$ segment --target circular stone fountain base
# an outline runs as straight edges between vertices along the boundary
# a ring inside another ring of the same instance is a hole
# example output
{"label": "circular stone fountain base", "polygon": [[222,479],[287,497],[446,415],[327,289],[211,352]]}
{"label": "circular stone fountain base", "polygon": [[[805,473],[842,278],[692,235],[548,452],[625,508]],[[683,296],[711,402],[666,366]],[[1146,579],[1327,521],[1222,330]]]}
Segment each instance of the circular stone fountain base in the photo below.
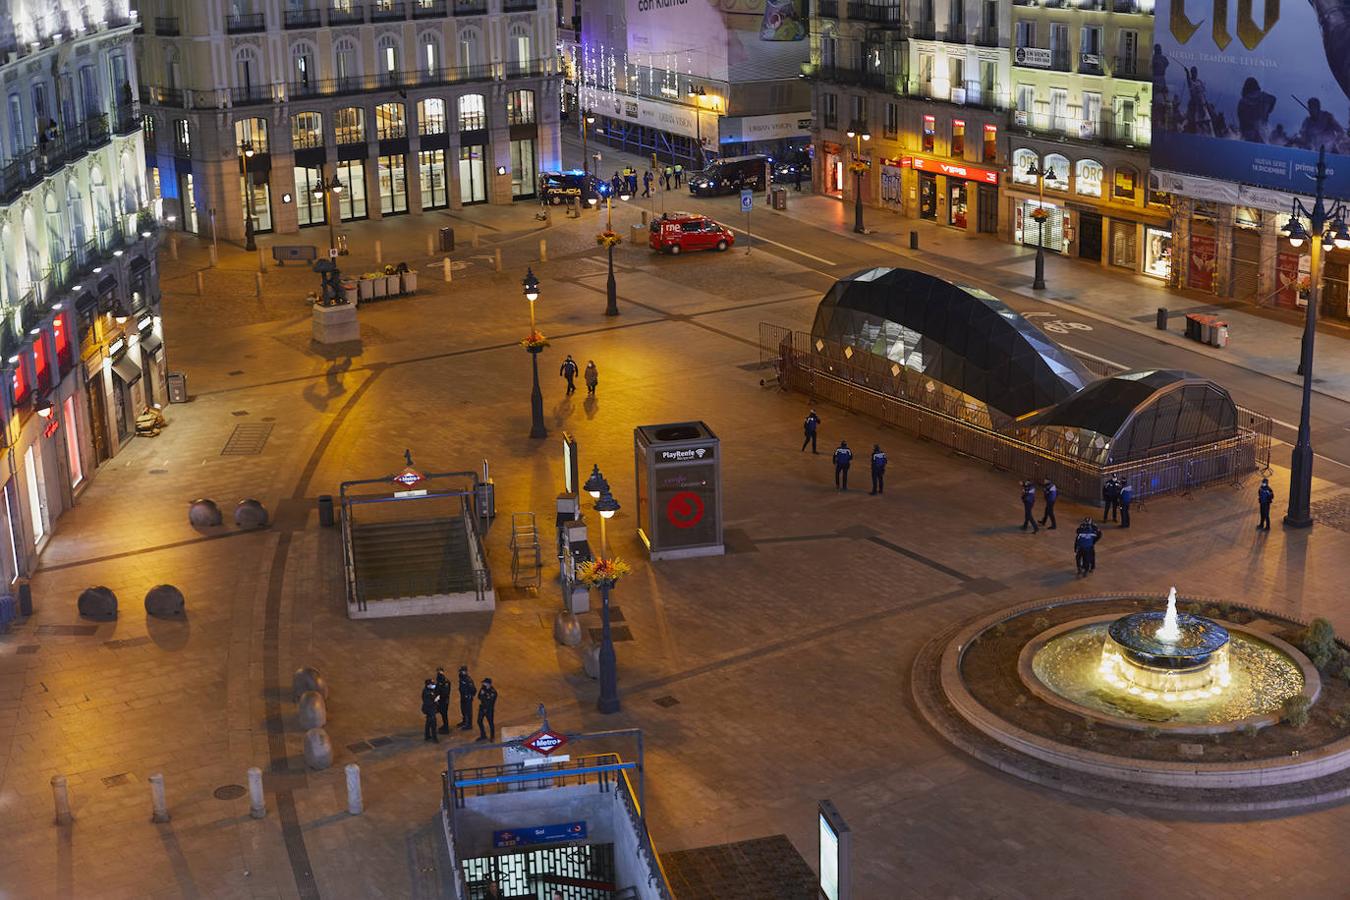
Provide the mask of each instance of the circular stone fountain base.
{"label": "circular stone fountain base", "polygon": [[[1297,662],[1305,678],[1304,689],[1322,693],[1306,729],[1276,724],[1278,713],[1224,724],[1225,733],[1166,730],[1153,723],[1121,723],[1095,709],[1086,711],[1042,685],[1039,691],[1023,680],[1022,663],[1031,642],[1048,640],[1092,621],[1107,622],[1126,614],[1158,607],[1162,598],[1133,595],[1106,595],[1055,600],[1009,609],[951,629],[922,648],[913,665],[913,694],[924,717],[945,738],[996,769],[1057,789],[1119,803],[1189,811],[1281,811],[1331,803],[1350,798],[1350,726],[1334,712],[1350,707],[1350,686],[1338,678],[1321,685],[1303,655],[1273,634],[1303,625],[1287,617],[1247,607],[1225,608],[1224,615],[1212,614],[1241,639],[1250,638],[1275,647]],[[1219,602],[1202,600],[1201,605],[1217,606]]]}

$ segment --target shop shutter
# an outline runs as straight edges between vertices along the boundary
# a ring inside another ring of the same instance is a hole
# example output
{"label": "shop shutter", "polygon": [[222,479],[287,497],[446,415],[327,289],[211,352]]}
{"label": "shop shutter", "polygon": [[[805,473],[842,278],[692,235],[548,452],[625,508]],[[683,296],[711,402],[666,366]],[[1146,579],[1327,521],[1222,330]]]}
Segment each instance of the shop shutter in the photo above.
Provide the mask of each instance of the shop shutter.
{"label": "shop shutter", "polygon": [[[1060,207],[1046,206],[1049,216],[1045,219],[1043,228],[1045,249],[1061,253],[1063,246],[1063,211]],[[1031,216],[1036,207],[1036,202],[1026,201],[1023,205],[1023,245],[1036,246],[1042,229],[1040,224]]]}
{"label": "shop shutter", "polygon": [[1232,231],[1233,238],[1232,257],[1233,274],[1232,287],[1232,295],[1234,299],[1252,302],[1260,302],[1263,298],[1259,298],[1259,274],[1261,266],[1260,254],[1261,250],[1261,235],[1257,230],[1235,227]]}
{"label": "shop shutter", "polygon": [[1111,225],[1111,252],[1110,261],[1112,265],[1133,270],[1138,270],[1137,237],[1137,225],[1133,222],[1112,220]]}

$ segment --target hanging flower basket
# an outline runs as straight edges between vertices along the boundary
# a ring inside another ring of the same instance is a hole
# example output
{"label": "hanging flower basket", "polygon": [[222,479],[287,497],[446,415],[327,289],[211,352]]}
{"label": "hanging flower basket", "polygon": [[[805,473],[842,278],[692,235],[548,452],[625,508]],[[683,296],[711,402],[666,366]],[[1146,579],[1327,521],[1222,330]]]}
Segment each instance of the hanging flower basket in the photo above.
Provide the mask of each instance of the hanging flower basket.
{"label": "hanging flower basket", "polygon": [[1031,217],[1035,220],[1039,222],[1046,220],[1049,216],[1048,211],[1043,208],[1039,207],[1031,211]]}
{"label": "hanging flower basket", "polygon": [[613,585],[621,578],[631,573],[631,567],[621,559],[616,557],[611,559],[602,559],[590,560],[581,564],[577,569],[577,579],[590,586]]}
{"label": "hanging flower basket", "polygon": [[607,230],[596,235],[597,244],[602,247],[608,249],[619,244],[622,240],[619,234],[613,231]]}
{"label": "hanging flower basket", "polygon": [[864,174],[868,171],[870,167],[867,163],[859,161],[854,161],[849,164],[849,171],[854,174]]}
{"label": "hanging flower basket", "polygon": [[536,330],[531,332],[524,338],[520,341],[520,345],[528,350],[540,349],[549,346],[550,341],[540,332]]}

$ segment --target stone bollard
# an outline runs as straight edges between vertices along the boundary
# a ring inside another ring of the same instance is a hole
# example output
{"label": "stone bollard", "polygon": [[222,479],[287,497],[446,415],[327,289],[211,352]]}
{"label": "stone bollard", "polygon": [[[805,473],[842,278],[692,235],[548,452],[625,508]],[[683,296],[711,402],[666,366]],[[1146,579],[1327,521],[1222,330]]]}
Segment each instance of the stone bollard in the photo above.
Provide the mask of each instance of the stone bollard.
{"label": "stone bollard", "polygon": [[190,524],[197,527],[209,527],[222,525],[223,517],[217,504],[212,499],[200,498],[190,502],[189,515]]}
{"label": "stone bollard", "polygon": [[476,250],[479,246],[479,235],[477,226],[470,226],[470,235],[471,247]]}
{"label": "stone bollard", "polygon": [[263,248],[257,248],[258,268],[258,272],[262,273],[266,271],[265,257]]}
{"label": "stone bollard", "polygon": [[196,271],[196,280],[197,296],[204,296],[204,273],[201,271]]}
{"label": "stone bollard", "polygon": [[304,738],[304,757],[307,765],[313,769],[320,770],[328,768],[332,762],[332,746],[329,737],[322,728],[313,728],[306,732]]}
{"label": "stone bollard", "polygon": [[56,811],[55,824],[59,826],[69,825],[73,821],[73,817],[70,807],[67,780],[64,776],[59,775],[51,777],[51,784],[53,791]]}
{"label": "stone bollard", "polygon": [[502,256],[500,248],[494,249],[494,261],[495,271],[499,273],[503,271]]}
{"label": "stone bollard", "polygon": [[376,265],[379,266],[383,264],[382,247],[382,241],[378,239],[374,241],[374,252]]}
{"label": "stone bollard", "polygon": [[444,257],[442,262],[443,276],[445,283],[451,283],[452,279],[452,265],[449,257]]}
{"label": "stone bollard", "polygon": [[247,771],[247,777],[250,802],[250,816],[255,819],[260,819],[266,817],[266,809],[261,769],[257,767],[250,767]]}
{"label": "stone bollard", "polygon": [[426,242],[427,250],[427,256],[434,256],[435,250],[435,239],[434,234],[428,233]]}
{"label": "stone bollard", "polygon": [[329,695],[328,687],[319,670],[312,667],[306,667],[296,670],[293,676],[293,700],[298,701],[304,693],[311,691],[317,692],[326,700]]}
{"label": "stone bollard", "polygon": [[262,271],[255,273],[255,295],[260,299],[263,295],[263,274]]}
{"label": "stone bollard", "polygon": [[360,815],[363,811],[363,801],[360,777],[360,769],[358,765],[353,763],[345,766],[347,794],[347,810],[350,815]]}
{"label": "stone bollard", "polygon": [[565,646],[575,647],[580,645],[582,638],[581,628],[576,616],[567,609],[562,609],[555,617],[553,628],[554,637],[558,644]]}
{"label": "stone bollard", "polygon": [[237,503],[234,514],[235,524],[242,529],[255,529],[265,527],[268,523],[268,515],[267,511],[260,501],[250,498],[244,498]]}
{"label": "stone bollard", "polygon": [[149,777],[152,799],[152,823],[166,823],[170,821],[170,817],[167,808],[164,780],[163,774],[157,773]]}
{"label": "stone bollard", "polygon": [[86,589],[78,596],[77,607],[80,616],[90,618],[109,620],[116,618],[118,613],[118,605],[116,596],[112,590],[104,586],[99,586]]}
{"label": "stone bollard", "polygon": [[541,238],[539,242],[539,252],[540,262],[543,263],[547,262],[547,244],[546,239]]}
{"label": "stone bollard", "polygon": [[178,261],[179,257],[179,251],[178,240],[176,236],[171,235],[169,239],[170,258],[174,261]]}
{"label": "stone bollard", "polygon": [[216,246],[207,247],[208,253],[209,266],[213,268],[218,265],[218,256]]}
{"label": "stone bollard", "polygon": [[173,585],[163,584],[151,588],[147,593],[144,602],[146,611],[148,615],[160,618],[170,618],[182,616],[185,612],[185,599],[181,591]]}
{"label": "stone bollard", "polygon": [[298,716],[301,727],[307,730],[323,727],[327,722],[326,703],[323,696],[315,690],[308,690],[301,694],[298,704]]}

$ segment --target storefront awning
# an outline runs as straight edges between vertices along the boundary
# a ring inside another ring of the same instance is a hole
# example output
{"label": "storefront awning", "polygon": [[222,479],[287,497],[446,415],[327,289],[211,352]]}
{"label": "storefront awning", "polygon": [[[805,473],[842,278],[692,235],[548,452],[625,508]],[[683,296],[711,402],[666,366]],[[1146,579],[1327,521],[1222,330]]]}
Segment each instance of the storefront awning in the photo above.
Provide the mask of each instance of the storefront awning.
{"label": "storefront awning", "polygon": [[143,354],[153,354],[161,348],[162,344],[162,339],[152,331],[152,332],[140,339],[140,347]]}
{"label": "storefront awning", "polygon": [[132,273],[135,273],[149,268],[150,266],[149,262],[142,256],[136,256],[131,261],[129,269]]}
{"label": "storefront awning", "polygon": [[117,289],[118,283],[115,276],[108,276],[99,281],[98,286],[98,292],[100,295],[112,292]]}
{"label": "storefront awning", "polygon": [[142,377],[142,369],[129,356],[125,355],[113,361],[112,368],[114,372],[127,386],[131,386]]}

